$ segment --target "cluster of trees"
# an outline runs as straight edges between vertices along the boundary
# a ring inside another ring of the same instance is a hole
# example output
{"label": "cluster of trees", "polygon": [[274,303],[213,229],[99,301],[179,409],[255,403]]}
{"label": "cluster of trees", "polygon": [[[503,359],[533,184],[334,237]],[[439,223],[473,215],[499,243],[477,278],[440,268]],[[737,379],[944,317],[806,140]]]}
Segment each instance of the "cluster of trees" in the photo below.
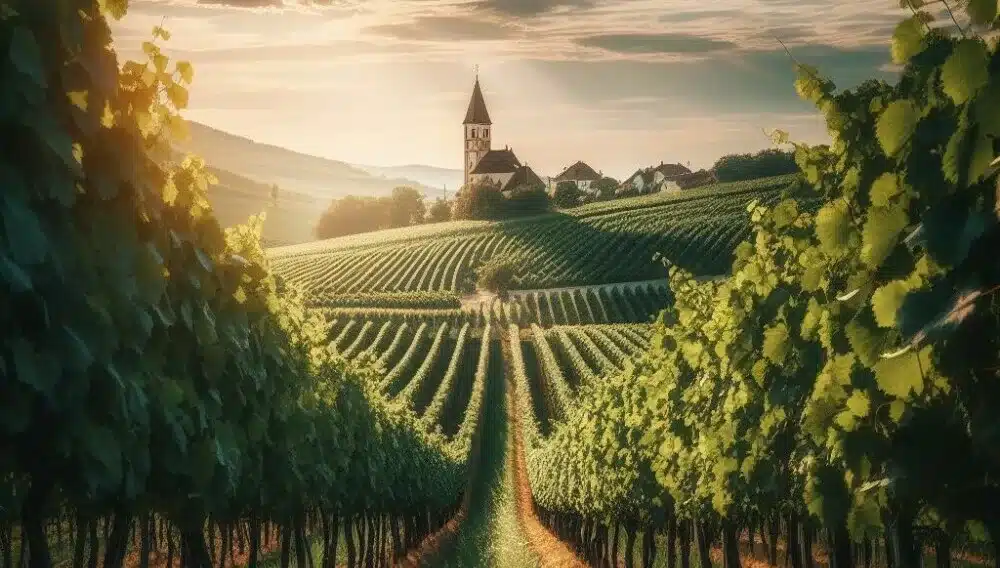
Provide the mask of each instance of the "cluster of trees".
{"label": "cluster of trees", "polygon": [[515,188],[506,197],[495,184],[477,183],[465,186],[457,193],[453,214],[454,219],[496,220],[505,218],[543,213],[552,210],[552,200],[543,185],[523,185]]}
{"label": "cluster of trees", "polygon": [[714,163],[712,170],[719,182],[731,182],[756,179],[793,173],[800,171],[796,163],[794,152],[775,148],[769,148],[754,153],[732,154],[723,156]]}
{"label": "cluster of trees", "polygon": [[451,219],[451,202],[441,198],[436,199],[428,208],[420,191],[410,187],[401,186],[395,188],[389,196],[377,197],[355,196],[351,195],[333,201],[318,222],[315,232],[317,239],[324,239],[377,230],[446,221]]}
{"label": "cluster of trees", "polygon": [[621,196],[616,195],[620,183],[613,178],[605,177],[593,183],[589,191],[583,191],[574,181],[563,181],[558,183],[553,193],[553,203],[560,208],[570,208],[593,202],[611,200]]}

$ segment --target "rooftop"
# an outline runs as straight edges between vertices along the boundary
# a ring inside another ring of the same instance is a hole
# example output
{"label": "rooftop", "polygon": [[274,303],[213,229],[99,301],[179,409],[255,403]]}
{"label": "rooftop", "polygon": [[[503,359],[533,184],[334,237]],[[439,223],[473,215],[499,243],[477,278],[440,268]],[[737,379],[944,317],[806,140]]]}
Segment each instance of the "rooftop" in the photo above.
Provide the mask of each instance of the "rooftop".
{"label": "rooftop", "polygon": [[491,125],[491,121],[489,116],[481,89],[479,81],[477,76],[472,94],[463,124],[480,124]]}

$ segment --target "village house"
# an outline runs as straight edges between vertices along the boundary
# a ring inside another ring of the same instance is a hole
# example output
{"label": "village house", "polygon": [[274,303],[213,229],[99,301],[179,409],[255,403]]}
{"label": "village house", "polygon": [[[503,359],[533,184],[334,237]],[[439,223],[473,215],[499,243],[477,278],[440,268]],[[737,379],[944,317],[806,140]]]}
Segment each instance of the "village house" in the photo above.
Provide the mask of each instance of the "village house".
{"label": "village house", "polygon": [[567,168],[560,174],[549,180],[549,189],[550,193],[554,193],[555,189],[559,182],[567,181],[575,183],[579,189],[585,192],[592,193],[596,192],[596,188],[592,187],[603,177],[601,173],[595,170],[587,164],[581,161],[578,161]]}
{"label": "village house", "polygon": [[680,164],[666,164],[661,161],[660,165],[638,170],[623,182],[616,193],[636,192],[640,194],[678,191],[716,182],[711,172],[704,170],[693,172],[685,166]]}

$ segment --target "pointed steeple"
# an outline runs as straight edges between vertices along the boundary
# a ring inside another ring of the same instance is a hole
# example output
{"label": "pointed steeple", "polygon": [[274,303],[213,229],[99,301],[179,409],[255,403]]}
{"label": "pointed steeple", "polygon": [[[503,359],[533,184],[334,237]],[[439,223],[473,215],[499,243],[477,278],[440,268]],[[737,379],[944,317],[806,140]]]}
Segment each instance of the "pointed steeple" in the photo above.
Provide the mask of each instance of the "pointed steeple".
{"label": "pointed steeple", "polygon": [[463,124],[480,124],[491,125],[491,121],[488,114],[484,98],[480,86],[477,74],[472,96],[470,100],[466,116]]}

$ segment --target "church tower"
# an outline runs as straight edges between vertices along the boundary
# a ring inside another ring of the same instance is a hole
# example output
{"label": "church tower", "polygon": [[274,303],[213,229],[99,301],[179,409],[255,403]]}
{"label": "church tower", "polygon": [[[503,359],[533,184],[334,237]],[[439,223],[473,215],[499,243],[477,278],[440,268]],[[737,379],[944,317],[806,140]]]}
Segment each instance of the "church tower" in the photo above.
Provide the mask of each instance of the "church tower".
{"label": "church tower", "polygon": [[479,82],[477,73],[473,91],[463,124],[464,134],[464,182],[467,186],[470,181],[470,174],[480,160],[491,148],[491,123]]}

